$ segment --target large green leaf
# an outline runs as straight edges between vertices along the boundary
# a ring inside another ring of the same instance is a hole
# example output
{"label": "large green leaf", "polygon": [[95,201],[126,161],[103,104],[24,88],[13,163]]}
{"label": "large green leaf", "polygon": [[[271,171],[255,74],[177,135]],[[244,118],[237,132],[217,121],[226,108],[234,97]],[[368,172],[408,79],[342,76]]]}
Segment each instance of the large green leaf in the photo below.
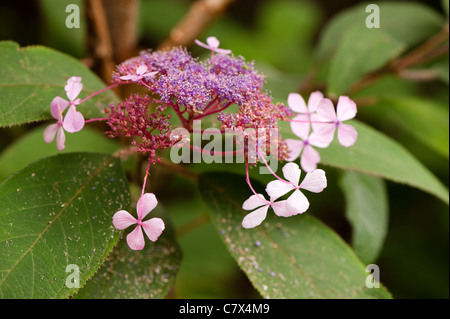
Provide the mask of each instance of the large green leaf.
{"label": "large green leaf", "polygon": [[[33,163],[5,181],[0,186],[0,298],[63,298],[73,295],[95,273],[118,240],[120,232],[112,226],[112,216],[118,209],[128,209],[129,201],[128,185],[119,160],[109,155],[90,153],[71,153],[46,158]],[[65,284],[69,276],[74,275],[74,270],[70,264],[79,268],[79,288],[70,276],[69,284]]]}
{"label": "large green leaf", "polygon": [[[338,143],[336,138],[327,149],[317,149],[321,157],[321,164],[327,165],[347,170],[352,170],[384,178],[399,183],[406,184],[427,192],[435,196],[448,204],[449,202],[449,195],[448,190],[437,177],[433,174],[409,152],[402,146],[388,137],[365,124],[356,120],[352,120],[347,123],[354,126],[358,132],[358,138],[356,142],[353,146],[347,148],[342,146]],[[283,138],[294,138],[298,139],[292,132],[286,123],[281,123],[281,130]]]}
{"label": "large green leaf", "polygon": [[[0,47],[0,127],[10,126],[52,118],[50,111],[50,103],[56,95],[67,99],[64,89],[67,79],[73,76],[82,76],[83,90],[79,97],[83,98],[106,87],[97,76],[81,63],[72,57],[43,46],[32,46],[24,48],[20,48],[17,43],[9,41],[2,41]],[[105,116],[103,108],[111,102],[118,102],[118,98],[111,92],[105,92],[78,106],[78,108],[86,118]]]}
{"label": "large green leaf", "polygon": [[[266,298],[389,298],[390,294],[383,287],[376,289],[366,288],[366,279],[368,275],[365,271],[365,267],[343,240],[330,229],[311,215],[313,207],[305,214],[287,218],[277,217],[271,212],[262,225],[252,229],[244,229],[241,225],[242,219],[248,212],[242,210],[242,204],[251,194],[243,176],[224,173],[206,173],[199,177],[199,189],[209,210],[212,221],[228,249],[239,265],[262,296]],[[263,189],[262,185],[254,182],[255,189]]]}
{"label": "large green leaf", "polygon": [[340,185],[344,193],[346,202],[346,216],[353,228],[352,245],[356,253],[364,263],[370,264],[375,261],[379,254],[384,243],[388,228],[388,222],[389,206],[386,187],[384,181],[380,178],[354,172],[346,171],[340,180]]}
{"label": "large green leaf", "polygon": [[[336,96],[345,93],[347,89],[361,77],[370,72],[380,68],[392,59],[400,55],[405,50],[406,45],[384,32],[380,32],[379,29],[374,30],[365,28],[360,26],[357,26],[347,31],[343,37],[335,54],[331,60],[330,68],[328,76],[328,93]],[[370,39],[370,41],[365,41],[362,39]]]}
{"label": "large green leaf", "polygon": [[[404,52],[409,48],[424,40],[441,29],[444,22],[443,17],[427,6],[415,3],[398,2],[377,4],[379,10],[374,12],[370,10],[366,13],[367,4],[359,5],[341,13],[332,20],[324,30],[318,48],[318,56],[323,59],[332,55],[330,69],[328,76],[328,88],[329,94],[338,95],[345,93],[349,87],[365,74],[380,68]],[[371,15],[379,15],[379,27],[372,28],[366,25],[366,20],[371,20]]]}
{"label": "large green leaf", "polygon": [[46,144],[43,140],[43,132],[46,126],[41,126],[29,132],[24,136],[11,144],[9,147],[0,154],[0,181],[2,181],[15,172],[25,167],[29,164],[39,159],[46,157],[63,153],[76,152],[98,152],[111,154],[119,149],[120,145],[96,130],[86,127],[81,131],[74,134],[66,134],[66,149],[62,152],[57,150],[55,143]]}
{"label": "large green leaf", "polygon": [[[381,2],[377,4],[380,14],[380,29],[373,28],[369,30],[375,32],[382,32],[389,35],[394,39],[407,45],[408,47],[416,45],[441,29],[445,19],[437,12],[428,6],[414,2]],[[367,5],[372,3],[363,3],[341,12],[330,21],[323,30],[321,35],[319,44],[317,48],[317,54],[319,58],[325,58],[330,56],[338,47],[348,30],[355,28],[366,28],[366,20],[371,13],[366,11]],[[370,42],[371,38],[359,39],[363,42]]]}
{"label": "large green leaf", "polygon": [[386,126],[398,129],[402,129],[415,139],[448,159],[449,155],[449,111],[448,106],[435,100],[421,98],[408,96],[381,96],[375,105],[362,110],[366,116],[370,116],[371,119],[375,118]]}
{"label": "large green leaf", "polygon": [[152,217],[158,217],[163,218],[166,228],[163,233],[154,244],[147,240],[146,247],[141,251],[134,251],[129,248],[124,237],[109,255],[104,264],[95,275],[75,296],[75,298],[106,299],[147,299],[164,298],[167,294],[173,283],[181,262],[181,251],[176,241],[170,220],[168,215],[162,213],[161,204],[160,202],[156,209],[151,212]]}

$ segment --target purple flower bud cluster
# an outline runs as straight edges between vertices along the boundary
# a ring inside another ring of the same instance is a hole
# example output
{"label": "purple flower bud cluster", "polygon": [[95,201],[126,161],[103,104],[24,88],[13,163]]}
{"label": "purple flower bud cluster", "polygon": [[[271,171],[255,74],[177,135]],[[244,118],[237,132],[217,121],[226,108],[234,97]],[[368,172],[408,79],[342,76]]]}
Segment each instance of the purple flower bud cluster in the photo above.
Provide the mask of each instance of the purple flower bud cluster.
{"label": "purple flower bud cluster", "polygon": [[169,138],[171,126],[170,120],[171,115],[162,113],[160,106],[155,105],[158,101],[148,96],[142,97],[138,95],[132,95],[132,96],[116,106],[111,104],[105,111],[108,115],[108,124],[112,130],[106,132],[110,138],[114,138],[120,136],[124,136],[129,138],[133,138],[132,144],[137,147],[138,152],[148,153],[150,160],[155,163],[159,160],[156,157],[156,150],[170,147],[174,144]]}

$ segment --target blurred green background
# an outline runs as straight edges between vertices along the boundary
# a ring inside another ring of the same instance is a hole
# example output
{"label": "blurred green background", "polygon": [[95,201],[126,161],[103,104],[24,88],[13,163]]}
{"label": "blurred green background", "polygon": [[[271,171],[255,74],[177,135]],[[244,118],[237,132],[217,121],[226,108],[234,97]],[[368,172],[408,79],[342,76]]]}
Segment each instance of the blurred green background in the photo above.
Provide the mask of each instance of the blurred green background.
{"label": "blurred green background", "polygon": [[[266,88],[271,91],[275,100],[285,103],[288,93],[298,91],[301,83],[315,64],[315,49],[324,26],[334,15],[362,1],[240,0],[233,3],[230,8],[201,35],[202,40],[211,35],[217,36],[221,41],[221,47],[232,49],[235,54],[255,61],[257,69],[267,75]],[[390,216],[388,233],[384,248],[377,262],[381,270],[381,280],[393,294],[394,298],[449,298],[449,222],[448,207],[432,196],[413,188],[388,182]],[[168,177],[159,187],[167,191],[161,193],[161,198],[180,233],[179,242],[183,251],[183,259],[176,284],[169,296],[184,298],[259,298],[258,294],[229,254],[212,226],[205,218],[205,208],[195,187],[187,187],[188,181],[182,177]],[[85,39],[85,21],[81,20],[81,29],[66,29],[65,24],[67,4],[76,3],[83,9],[83,1],[67,0],[37,0],[29,1],[0,1],[0,40],[14,40],[22,46],[39,44],[51,47],[80,59],[86,58]],[[156,48],[187,11],[193,1],[181,0],[142,0],[139,13],[138,44],[140,49]],[[436,175],[448,187],[448,159],[435,151],[423,140],[418,140],[406,130],[385,119],[382,108],[372,105],[360,109],[358,115],[359,119],[384,132],[401,143]],[[329,185],[325,199],[317,197],[311,199],[315,214],[342,236],[345,240],[350,241],[351,229],[344,215],[344,199],[337,182],[341,172],[336,169],[327,168]],[[406,95],[416,95],[419,91],[423,96],[436,99],[448,105],[448,86],[440,82],[419,83],[387,77],[366,92],[397,91]],[[8,148],[11,144],[40,123],[0,129],[0,152]],[[443,12],[439,1],[421,1],[437,11]],[[196,229],[185,233],[186,227],[194,218],[199,224]],[[204,51],[192,45],[189,49],[196,55],[202,55]],[[169,173],[161,169],[161,177]]]}

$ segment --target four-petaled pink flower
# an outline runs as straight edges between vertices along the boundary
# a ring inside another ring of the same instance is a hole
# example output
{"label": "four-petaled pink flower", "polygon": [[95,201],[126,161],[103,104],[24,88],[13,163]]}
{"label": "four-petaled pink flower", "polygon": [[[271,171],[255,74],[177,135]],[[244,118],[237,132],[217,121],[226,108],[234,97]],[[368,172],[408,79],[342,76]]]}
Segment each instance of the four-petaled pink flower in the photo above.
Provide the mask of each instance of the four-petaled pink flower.
{"label": "four-petaled pink flower", "polygon": [[148,70],[147,66],[142,64],[136,70],[136,74],[128,75],[121,76],[120,79],[126,81],[130,81],[137,82],[144,78],[151,77],[155,76],[158,72],[159,71],[151,72],[147,72]]}
{"label": "four-petaled pink flower", "polygon": [[142,228],[151,241],[156,241],[165,228],[165,224],[161,218],[152,218],[146,221],[143,221],[146,215],[156,207],[158,202],[154,194],[150,193],[145,193],[139,200],[137,204],[137,212],[138,218],[136,219],[129,213],[127,211],[123,210],[118,211],[113,217],[113,224],[115,228],[120,230],[125,229],[132,225],[137,224],[135,229],[127,235],[127,243],[132,250],[142,250],[145,245],[145,240],[143,235]]}
{"label": "four-petaled pink flower", "polygon": [[77,98],[83,88],[83,84],[81,82],[81,77],[73,77],[69,78],[65,87],[66,94],[69,99],[68,103],[70,106],[64,119],[63,128],[68,132],[72,133],[80,131],[84,126],[85,120],[81,112],[76,110],[76,105],[80,104],[80,99]]}
{"label": "four-petaled pink flower", "polygon": [[204,43],[196,39],[195,42],[198,45],[202,47],[210,50],[217,53],[222,54],[229,54],[233,51],[226,49],[221,49],[219,48],[220,42],[216,37],[212,36],[213,37],[208,37],[206,40],[207,44]]}
{"label": "four-petaled pink flower", "polygon": [[44,140],[47,143],[51,143],[56,136],[56,143],[57,149],[61,151],[65,149],[65,135],[63,127],[63,113],[69,104],[70,103],[60,97],[55,97],[51,103],[51,113],[53,117],[57,120],[57,124],[52,124],[46,127],[43,134]]}
{"label": "four-petaled pink flower", "polygon": [[320,122],[325,122],[316,125],[316,129],[325,143],[329,143],[333,140],[336,127],[338,132],[338,140],[341,145],[348,147],[355,143],[358,135],[356,130],[352,125],[344,124],[342,122],[356,117],[357,109],[355,102],[346,96],[340,96],[337,104],[336,111],[335,110],[332,101],[326,98],[321,101],[317,109],[318,118]]}
{"label": "four-petaled pink flower", "polygon": [[266,192],[270,195],[271,200],[275,200],[293,190],[295,191],[290,195],[286,201],[286,208],[287,213],[292,215],[304,213],[309,207],[309,202],[305,195],[299,189],[304,189],[316,193],[322,192],[327,186],[327,181],[324,170],[319,169],[315,170],[312,172],[307,173],[301,184],[299,184],[301,171],[298,165],[294,163],[288,163],[282,168],[283,175],[287,180],[279,180],[279,179],[269,182],[266,188]]}
{"label": "four-petaled pink flower", "polygon": [[311,93],[307,105],[301,95],[297,93],[289,93],[287,101],[288,105],[293,112],[298,113],[291,121],[291,128],[294,133],[298,136],[304,136],[308,134],[310,130],[310,126],[312,125],[314,129],[317,118],[317,114],[315,113],[320,102],[324,97],[322,93],[317,91]]}
{"label": "four-petaled pink flower", "polygon": [[275,202],[271,199],[270,201],[266,200],[262,194],[256,194],[249,197],[243,204],[242,208],[245,210],[254,210],[245,216],[242,222],[242,227],[247,228],[253,228],[261,224],[264,219],[266,218],[269,206],[270,208],[271,206],[277,216],[286,217],[292,216],[292,214],[289,214],[286,209],[286,200]]}

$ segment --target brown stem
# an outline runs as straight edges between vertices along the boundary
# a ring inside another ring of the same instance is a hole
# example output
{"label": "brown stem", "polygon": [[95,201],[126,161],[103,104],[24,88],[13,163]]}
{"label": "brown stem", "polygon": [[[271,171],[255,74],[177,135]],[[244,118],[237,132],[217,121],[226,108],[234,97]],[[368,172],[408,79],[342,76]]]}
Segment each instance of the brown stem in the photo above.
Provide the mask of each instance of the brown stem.
{"label": "brown stem", "polygon": [[93,68],[96,73],[100,75],[105,82],[108,82],[114,69],[113,52],[112,44],[109,29],[108,23],[102,0],[85,0],[85,4],[87,19],[88,30],[87,39],[87,44],[88,50],[93,59]]}
{"label": "brown stem", "polygon": [[224,11],[234,0],[198,0],[192,4],[188,12],[176,26],[171,31],[167,39],[164,40],[159,47],[159,49],[168,48],[181,45],[186,46],[190,44]]}

